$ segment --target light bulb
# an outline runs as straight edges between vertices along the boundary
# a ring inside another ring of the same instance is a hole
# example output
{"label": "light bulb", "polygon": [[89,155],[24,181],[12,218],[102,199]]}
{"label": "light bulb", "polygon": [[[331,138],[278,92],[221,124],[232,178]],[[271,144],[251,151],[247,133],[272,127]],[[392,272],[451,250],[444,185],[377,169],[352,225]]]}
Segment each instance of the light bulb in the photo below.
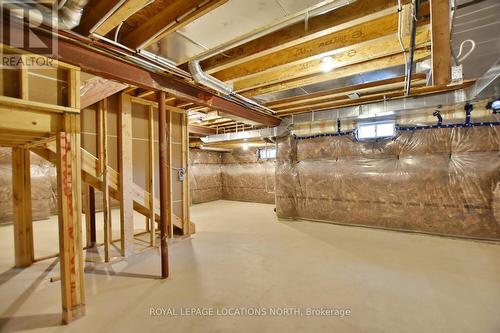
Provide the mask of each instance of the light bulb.
{"label": "light bulb", "polygon": [[331,71],[334,67],[333,57],[330,56],[326,56],[321,59],[320,67],[323,72],[327,72]]}

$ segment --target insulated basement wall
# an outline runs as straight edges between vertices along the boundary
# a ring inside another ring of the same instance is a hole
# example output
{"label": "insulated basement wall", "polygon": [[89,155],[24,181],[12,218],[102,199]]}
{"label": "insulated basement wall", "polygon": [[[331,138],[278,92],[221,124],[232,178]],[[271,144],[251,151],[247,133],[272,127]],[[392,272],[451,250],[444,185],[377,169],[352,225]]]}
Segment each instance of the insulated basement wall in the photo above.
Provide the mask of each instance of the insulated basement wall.
{"label": "insulated basement wall", "polygon": [[[30,152],[30,157],[32,208],[32,216],[34,220],[39,220],[48,218],[49,216],[57,214],[57,187],[56,170],[53,165],[34,154]],[[11,148],[0,148],[0,223],[13,223],[13,218],[12,165],[11,152]]]}
{"label": "insulated basement wall", "polygon": [[251,148],[245,151],[241,149],[234,149],[231,153],[222,153],[222,181],[223,199],[228,200],[242,201],[275,204],[275,198],[274,190],[275,186],[275,160],[258,160],[257,149]]}
{"label": "insulated basement wall", "polygon": [[277,215],[282,218],[302,218],[346,224],[361,225],[455,236],[491,239],[500,239],[500,127],[482,127],[425,129],[399,132],[395,140],[376,142],[356,142],[349,136],[335,136],[298,140],[291,137],[280,139],[276,171],[277,183]]}
{"label": "insulated basement wall", "polygon": [[198,149],[190,149],[189,160],[189,175],[190,189],[191,203],[194,204],[218,200],[222,199],[222,173],[221,169],[222,159],[222,153],[213,151],[206,151]]}

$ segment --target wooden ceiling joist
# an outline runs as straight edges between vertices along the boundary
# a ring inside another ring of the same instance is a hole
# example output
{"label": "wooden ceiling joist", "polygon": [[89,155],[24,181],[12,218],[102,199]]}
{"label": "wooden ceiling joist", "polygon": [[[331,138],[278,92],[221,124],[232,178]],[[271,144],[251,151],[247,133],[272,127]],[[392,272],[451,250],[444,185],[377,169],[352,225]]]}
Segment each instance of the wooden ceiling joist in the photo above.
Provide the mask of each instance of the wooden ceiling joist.
{"label": "wooden ceiling joist", "polygon": [[181,1],[176,1],[164,7],[155,15],[144,20],[136,27],[120,38],[120,42],[134,49],[144,47],[161,37],[165,37],[169,33],[178,29],[211,10],[228,1],[226,0],[221,0],[206,2],[206,0],[185,0]]}
{"label": "wooden ceiling joist", "polygon": [[[390,35],[352,46],[346,49],[337,50],[332,54],[333,62],[333,73],[344,67],[392,55],[401,53],[401,45],[396,35]],[[243,92],[253,89],[278,83],[280,82],[323,73],[321,62],[321,57],[307,62],[294,65],[286,66],[268,71],[259,75],[240,80],[234,82],[234,89],[239,92]],[[417,47],[421,47],[427,45],[430,40],[430,34],[428,26],[418,27],[416,42]]]}
{"label": "wooden ceiling joist", "polygon": [[[342,94],[346,95],[357,91],[363,89],[379,87],[396,83],[401,83],[405,82],[405,75],[382,80],[368,82],[355,85],[348,86],[326,90],[304,95],[296,96],[267,103],[266,106],[275,109],[298,105],[305,103],[310,103],[327,99],[338,94]],[[417,73],[412,76],[412,80],[421,80],[426,79],[426,75],[423,73]]]}
{"label": "wooden ceiling joist", "polygon": [[[353,100],[347,99],[337,101],[330,104],[319,107],[313,107],[308,109],[288,111],[280,113],[280,116],[284,116],[292,114],[296,114],[305,113],[313,111],[319,111],[364,104],[387,100],[397,99],[406,97],[404,89],[401,89],[390,92],[378,93],[370,95],[367,95],[358,99]],[[441,93],[470,87],[475,81],[465,81],[461,84],[442,86],[431,86],[415,87],[411,89],[410,96],[421,96]]]}
{"label": "wooden ceiling joist", "polygon": [[[74,44],[59,37],[58,42],[58,59],[79,67],[85,72],[139,87],[159,91],[165,91],[189,101],[216,109],[269,126],[278,126],[281,120],[273,116],[255,111],[223,98],[192,84],[180,80],[167,75],[151,72],[132,64],[93,50],[80,44]],[[37,29],[30,30],[40,41],[49,45],[52,41],[46,33]],[[11,26],[10,33],[14,38],[22,38],[24,31],[21,26],[15,24]],[[34,47],[27,47],[25,51],[37,54],[42,51]],[[3,33],[8,34],[4,29]]]}
{"label": "wooden ceiling joist", "polygon": [[[404,64],[406,59],[400,54],[396,54],[384,57],[336,69],[330,72],[317,75],[313,75],[276,83],[249,90],[242,94],[249,97],[291,89],[332,80],[344,77],[360,74],[366,72],[378,70]],[[430,51],[426,48],[420,50],[416,50],[414,60],[417,61],[422,60],[430,56]]]}
{"label": "wooden ceiling joist", "polygon": [[117,27],[128,18],[136,12],[142,8],[150,2],[150,0],[126,0],[123,4],[106,19],[94,32],[100,35],[104,36]]}
{"label": "wooden ceiling joist", "polygon": [[203,136],[212,135],[217,134],[217,131],[214,129],[202,126],[201,126],[190,124],[189,127],[189,133],[191,134]]}
{"label": "wooden ceiling joist", "polygon": [[381,37],[397,33],[398,29],[398,14],[392,14],[345,29],[290,47],[281,50],[234,66],[212,74],[217,78],[223,81],[228,81],[257,74],[271,68],[275,69],[280,67],[279,66],[304,63],[315,58],[325,56],[333,50],[337,50],[372,40]]}
{"label": "wooden ceiling joist", "polygon": [[84,82],[84,84],[80,89],[81,93],[80,100],[81,105],[80,106],[81,109],[85,108],[106,98],[126,89],[128,85],[111,80],[103,79],[99,77],[95,77],[95,78],[88,81]]}
{"label": "wooden ceiling joist", "polygon": [[78,33],[85,36],[88,36],[91,30],[114,10],[117,9],[116,7],[120,5],[122,1],[120,0],[109,0],[105,1],[99,0],[90,0],[83,12],[83,15],[81,20],[79,26],[74,29]]}
{"label": "wooden ceiling joist", "polygon": [[[308,23],[308,29],[304,30],[304,22],[299,22],[285,27],[241,45],[224,51],[224,54],[219,54],[202,61],[201,65],[209,74],[225,68],[228,64],[232,65],[246,61],[254,57],[260,56],[278,51],[282,49],[290,47],[332,32],[341,29],[369,20],[395,12],[398,0],[371,0],[369,1],[357,1],[347,6],[319,15],[309,18]],[[408,3],[408,0],[403,0],[402,3]]]}

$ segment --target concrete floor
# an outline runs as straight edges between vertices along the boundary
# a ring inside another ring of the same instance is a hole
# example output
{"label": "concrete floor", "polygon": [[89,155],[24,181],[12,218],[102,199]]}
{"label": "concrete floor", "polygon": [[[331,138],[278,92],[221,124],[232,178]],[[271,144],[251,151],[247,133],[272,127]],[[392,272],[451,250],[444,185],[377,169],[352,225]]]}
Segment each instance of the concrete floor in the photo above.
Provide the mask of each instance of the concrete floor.
{"label": "concrete floor", "polygon": [[[197,234],[190,238],[170,241],[171,278],[164,280],[154,278],[161,272],[158,249],[147,249],[141,240],[137,240],[140,253],[129,259],[116,259],[110,264],[99,263],[98,253],[87,253],[86,283],[87,315],[68,326],[60,326],[60,284],[48,282],[51,276],[58,276],[57,258],[41,261],[24,270],[12,269],[12,227],[0,227],[0,332],[9,332],[137,332],[325,332],[500,332],[500,246],[495,244],[309,222],[277,222],[271,205],[221,201],[192,206],[192,221],[196,223]],[[57,250],[56,220],[34,222],[38,252]],[[205,308],[209,311],[266,311],[267,316],[181,316],[181,310],[192,307]],[[306,316],[307,308],[350,309],[350,316]],[[178,316],[150,316],[152,306],[177,311]],[[290,307],[289,315],[270,316],[271,308],[278,312]],[[137,230],[144,226],[143,217],[136,216]]]}

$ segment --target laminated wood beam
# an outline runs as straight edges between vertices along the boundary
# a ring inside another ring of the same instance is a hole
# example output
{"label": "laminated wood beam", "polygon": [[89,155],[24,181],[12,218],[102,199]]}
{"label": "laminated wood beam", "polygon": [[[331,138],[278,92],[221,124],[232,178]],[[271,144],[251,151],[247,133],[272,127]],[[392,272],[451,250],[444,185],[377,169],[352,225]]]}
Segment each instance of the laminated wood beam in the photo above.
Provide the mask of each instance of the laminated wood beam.
{"label": "laminated wood beam", "polygon": [[432,42],[432,76],[434,85],[445,85],[451,82],[451,53],[450,30],[450,6],[448,0],[430,0]]}
{"label": "laminated wood beam", "polygon": [[15,267],[25,267],[30,265],[34,260],[33,235],[32,216],[31,186],[30,163],[30,150],[22,148],[12,148],[12,182],[13,190],[14,234],[15,262]]}
{"label": "laminated wood beam", "polygon": [[82,206],[81,183],[80,115],[76,114],[64,115],[64,132],[57,133],[57,169],[58,191],[59,221],[59,247],[63,322],[67,323],[85,314],[85,299],[83,269],[83,255],[81,217]]}
{"label": "laminated wood beam", "polygon": [[171,134],[167,131],[170,121],[165,104],[166,93],[162,91],[158,93],[159,109],[159,158],[160,166],[159,170],[160,182],[160,237],[161,263],[161,272],[162,278],[167,278],[169,275],[168,250],[167,238],[168,234],[169,226],[171,222],[171,217],[172,207],[171,203],[170,164],[170,148],[168,140]]}
{"label": "laminated wood beam", "polygon": [[128,257],[134,253],[134,238],[133,203],[133,189],[132,136],[132,103],[128,94],[121,94],[120,102],[120,106],[118,114],[118,131],[119,153],[119,161],[120,189],[120,215],[121,235],[120,239],[121,245],[121,256]]}
{"label": "laminated wood beam", "polygon": [[[197,86],[168,75],[152,72],[133,64],[104,53],[96,51],[81,44],[72,43],[60,37],[57,42],[58,49],[57,58],[62,61],[80,67],[82,71],[109,79],[133,85],[141,88],[167,92],[188,101],[216,109],[269,126],[278,126],[282,120],[273,116],[261,113],[228,100]],[[36,28],[30,30],[40,41],[48,45],[51,41],[50,35]],[[20,26],[13,24],[10,30],[11,38],[22,38],[24,31]],[[25,51],[37,54],[41,52],[38,48],[26,47]],[[7,34],[6,29],[3,34]]]}

